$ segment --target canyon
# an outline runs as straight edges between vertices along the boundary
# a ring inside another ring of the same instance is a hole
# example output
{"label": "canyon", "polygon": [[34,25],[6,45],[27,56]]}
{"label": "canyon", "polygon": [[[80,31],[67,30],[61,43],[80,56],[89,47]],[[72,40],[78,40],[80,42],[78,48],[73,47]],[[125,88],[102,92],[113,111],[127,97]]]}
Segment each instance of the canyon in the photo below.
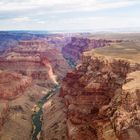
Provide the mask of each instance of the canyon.
{"label": "canyon", "polygon": [[140,85],[138,84],[140,71],[136,68],[134,72],[130,72],[131,68],[130,62],[125,60],[119,59],[111,59],[104,56],[99,56],[95,54],[90,55],[84,54],[87,55],[83,57],[82,64],[78,66],[76,70],[70,73],[64,78],[63,83],[60,94],[60,97],[63,97],[66,108],[66,112],[67,118],[66,123],[68,134],[68,139],[73,140],[102,140],[100,139],[109,140],[120,140],[118,139],[124,140],[128,139],[129,140],[133,139],[137,140],[140,138],[139,134],[140,130],[139,123],[140,118],[139,117],[139,103]]}
{"label": "canyon", "polygon": [[[72,140],[127,140],[139,140],[140,136],[139,135],[140,130],[139,125],[139,95],[140,91],[139,76],[140,64],[139,41],[134,42],[124,40],[124,41],[118,40],[102,48],[102,47],[92,50],[85,52],[81,57],[80,63],[75,67],[77,68],[67,73],[66,77],[63,79],[59,95],[56,95],[45,104],[43,110],[44,111],[43,115],[45,123],[43,125],[43,139],[51,140],[52,139],[63,140],[61,139]],[[48,120],[44,118],[48,118]]]}
{"label": "canyon", "polygon": [[140,48],[139,35],[131,40],[124,35],[123,38],[116,36],[109,37],[107,36],[95,34],[52,34],[44,33],[40,34],[32,32],[23,32],[18,33],[14,32],[1,32],[2,39],[0,41],[0,124],[0,140],[68,140],[139,140],[140,124],[139,104],[140,100],[139,96],[140,92]]}

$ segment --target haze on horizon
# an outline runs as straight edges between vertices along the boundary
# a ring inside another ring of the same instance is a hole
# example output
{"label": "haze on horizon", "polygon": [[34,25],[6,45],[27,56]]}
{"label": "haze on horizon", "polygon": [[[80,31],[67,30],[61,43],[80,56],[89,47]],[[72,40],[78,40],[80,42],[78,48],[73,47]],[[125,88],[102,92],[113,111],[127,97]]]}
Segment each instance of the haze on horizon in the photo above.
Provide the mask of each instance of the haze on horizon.
{"label": "haze on horizon", "polygon": [[61,31],[129,31],[140,31],[140,20],[139,16],[140,10],[140,1],[138,0],[81,0],[21,0],[0,0],[0,30],[34,30]]}

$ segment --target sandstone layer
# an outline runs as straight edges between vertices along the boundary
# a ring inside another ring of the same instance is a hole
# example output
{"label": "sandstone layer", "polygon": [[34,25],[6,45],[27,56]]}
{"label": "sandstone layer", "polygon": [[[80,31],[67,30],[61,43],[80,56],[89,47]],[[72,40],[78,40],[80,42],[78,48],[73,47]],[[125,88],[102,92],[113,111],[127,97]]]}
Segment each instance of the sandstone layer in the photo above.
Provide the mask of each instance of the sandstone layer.
{"label": "sandstone layer", "polygon": [[111,42],[110,40],[106,40],[98,39],[98,40],[86,38],[78,37],[72,37],[71,40],[72,41],[70,41],[62,48],[62,52],[65,58],[69,59],[70,61],[70,59],[75,62],[77,62],[84,51],[86,51],[96,48],[103,47],[107,45]]}
{"label": "sandstone layer", "polygon": [[33,80],[29,77],[25,76],[23,76],[20,74],[8,72],[0,72],[0,90],[1,88],[0,93],[0,99],[11,100],[17,97],[17,95],[18,97],[20,93],[24,92],[25,89],[31,85],[32,81]]}
{"label": "sandstone layer", "polygon": [[[14,47],[9,49],[1,56],[0,61],[0,69],[12,71],[20,73],[24,75],[26,75],[33,78],[34,82],[35,82],[39,85],[43,86],[50,87],[54,84],[54,80],[52,80],[52,75],[48,75],[50,74],[49,72],[50,68],[52,69],[52,73],[53,75],[57,75],[56,80],[60,81],[64,75],[65,75],[69,68],[69,67],[62,55],[56,48],[51,48],[47,42],[48,41],[36,40],[32,40],[28,41],[20,41],[17,46]],[[48,65],[47,65],[43,62],[47,61]]]}
{"label": "sandstone layer", "polygon": [[66,109],[67,121],[67,132],[69,140],[127,140],[136,140],[140,139],[139,135],[140,131],[139,96],[140,92],[139,77],[140,72],[133,69],[134,72],[131,71],[131,65],[129,61],[122,59],[109,58],[104,56],[89,55],[89,52],[82,57],[82,64],[78,65],[75,70],[67,74],[63,81],[60,96],[63,97],[67,111]]}
{"label": "sandstone layer", "polygon": [[67,136],[66,119],[65,108],[63,101],[62,103],[62,98],[59,97],[58,93],[55,93],[57,94],[52,97],[52,98],[47,101],[43,107],[43,123],[42,132],[42,136],[44,140],[66,140],[68,139]]}
{"label": "sandstone layer", "polygon": [[23,75],[11,72],[1,71],[0,74],[0,140],[9,140],[13,139],[16,140],[28,140],[31,138],[32,126],[32,118],[31,120],[32,114],[32,109],[37,101],[43,97],[47,92],[47,89],[45,88],[40,87],[36,85],[32,84],[32,79],[31,77],[23,76]]}
{"label": "sandstone layer", "polygon": [[[27,140],[31,139],[32,129],[32,119],[33,109],[36,103],[47,94],[49,90],[53,85],[58,84],[65,75],[69,68],[67,63],[60,51],[56,48],[55,43],[58,42],[54,37],[53,41],[51,38],[42,39],[38,39],[24,40],[16,42],[15,46],[9,47],[1,54],[0,59],[0,68],[2,71],[0,74],[0,103],[1,107],[0,108],[0,140],[12,140],[10,139],[18,140]],[[60,40],[58,44],[62,44]]]}
{"label": "sandstone layer", "polygon": [[[43,123],[41,135],[44,140],[127,140],[139,140],[140,127],[139,100],[140,88],[139,81],[140,83],[139,74],[140,76],[139,51],[138,42],[120,41],[113,41],[101,39],[96,39],[85,37],[89,35],[83,34],[78,34],[73,37],[69,34],[61,35],[31,35],[23,34],[19,37],[14,34],[14,43],[10,42],[2,45],[5,51],[0,52],[0,70],[3,70],[0,73],[0,140],[30,140],[33,128],[32,127],[32,115],[37,104],[48,92],[54,85],[59,84],[62,86],[60,94],[57,93],[46,102],[43,107]],[[103,55],[96,55],[94,51],[87,52],[81,57],[82,53],[93,48],[97,48],[97,52],[101,51]],[[76,69],[68,73],[67,73],[70,69],[67,62],[72,66],[76,64],[81,59],[81,63],[77,65]],[[8,34],[9,38],[11,38],[12,34]],[[113,43],[117,47],[112,47]],[[118,54],[114,55],[117,50]],[[132,59],[138,61],[130,61]],[[3,38],[6,36],[3,33]],[[110,57],[107,56],[111,53]],[[62,78],[63,80],[61,85]]]}

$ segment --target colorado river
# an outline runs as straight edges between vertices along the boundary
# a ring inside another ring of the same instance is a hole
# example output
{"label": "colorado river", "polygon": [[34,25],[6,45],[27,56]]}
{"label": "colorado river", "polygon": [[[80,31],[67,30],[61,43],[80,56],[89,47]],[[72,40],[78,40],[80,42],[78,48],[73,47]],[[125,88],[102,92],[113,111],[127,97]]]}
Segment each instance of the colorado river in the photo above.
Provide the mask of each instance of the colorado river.
{"label": "colorado river", "polygon": [[[60,87],[59,85],[55,85],[51,90],[51,91],[48,92],[46,96],[45,96],[39,101],[35,107],[35,112],[32,117],[33,129],[32,136],[32,140],[41,140],[40,133],[41,133],[42,123],[42,114],[43,114],[42,110],[42,106],[46,103],[49,98],[57,92],[59,91]],[[49,66],[48,65],[47,61],[44,61],[44,64],[49,67],[49,73],[50,77],[54,82],[54,83],[58,84],[57,83],[54,78],[55,78],[55,76],[52,71],[52,68]],[[75,61],[69,58],[66,58],[66,59],[68,63],[71,68],[75,68],[76,64],[77,63],[73,62]]]}
{"label": "colorado river", "polygon": [[42,125],[42,116],[43,110],[42,112],[42,107],[47,100],[58,91],[59,91],[60,87],[59,85],[55,85],[52,89],[52,90],[48,92],[46,96],[45,96],[39,101],[35,107],[35,112],[32,117],[33,128],[32,139],[33,140],[39,140],[40,138],[39,139],[40,135],[39,137],[41,131]]}

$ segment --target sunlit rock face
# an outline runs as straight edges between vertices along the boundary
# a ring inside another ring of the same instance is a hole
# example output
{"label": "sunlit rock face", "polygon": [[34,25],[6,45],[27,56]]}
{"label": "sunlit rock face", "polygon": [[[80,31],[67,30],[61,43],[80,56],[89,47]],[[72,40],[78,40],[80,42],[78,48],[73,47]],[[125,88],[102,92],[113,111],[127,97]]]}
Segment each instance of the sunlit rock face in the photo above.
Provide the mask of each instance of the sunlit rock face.
{"label": "sunlit rock face", "polygon": [[10,110],[9,101],[14,100],[20,96],[22,96],[23,95],[25,90],[29,87],[31,86],[32,80],[32,79],[26,76],[23,76],[20,74],[8,72],[5,72],[1,71],[0,74],[0,128],[1,130],[4,124],[8,119],[10,112]]}
{"label": "sunlit rock face", "polygon": [[122,91],[123,89],[121,96],[121,103],[117,110],[116,111],[113,115],[112,119],[112,123],[116,130],[116,133],[119,139],[123,140],[127,139],[132,140],[136,140],[140,139],[140,125],[139,127],[140,121],[140,83],[140,71],[136,71],[131,73],[130,73],[127,75],[126,82],[122,87]]}
{"label": "sunlit rock face", "polygon": [[114,59],[103,56],[87,56],[82,56],[82,63],[73,71],[67,74],[63,81],[60,96],[63,97],[67,110],[65,111],[67,116],[67,126],[68,136],[69,140],[102,140],[100,139],[109,140],[136,140],[140,139],[140,130],[139,123],[140,125],[139,102],[139,94],[140,89],[139,80],[139,71],[135,70],[134,72],[129,74],[131,67],[130,63],[126,60],[120,59]]}
{"label": "sunlit rock face", "polygon": [[48,60],[47,62],[46,58],[44,61],[43,59],[43,63],[48,69],[48,73],[49,77],[52,81],[54,84],[58,85],[57,78],[58,77],[54,74],[53,69],[49,62]]}

